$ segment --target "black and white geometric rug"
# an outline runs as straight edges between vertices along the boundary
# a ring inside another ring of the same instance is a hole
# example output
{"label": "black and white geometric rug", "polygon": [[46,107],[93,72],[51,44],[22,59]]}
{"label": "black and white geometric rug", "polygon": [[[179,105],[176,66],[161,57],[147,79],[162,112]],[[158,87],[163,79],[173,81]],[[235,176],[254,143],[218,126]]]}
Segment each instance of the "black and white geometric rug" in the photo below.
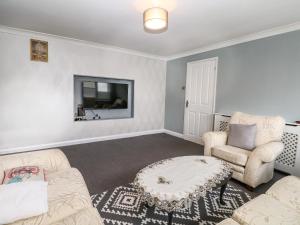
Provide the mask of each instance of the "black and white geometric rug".
{"label": "black and white geometric rug", "polygon": [[[158,209],[144,207],[136,190],[130,184],[126,186],[121,186],[109,191],[98,194],[92,195],[92,201],[94,206],[98,209],[99,213],[104,220],[105,225],[163,225],[167,224],[167,213]],[[220,205],[219,200],[220,188],[208,193],[206,197],[198,201],[194,201],[189,209],[176,211],[173,216],[173,225],[213,225],[231,216],[234,210],[249,201],[252,197],[250,193],[247,193],[240,189],[235,184],[228,184],[225,192],[223,198],[226,204],[224,205]]]}

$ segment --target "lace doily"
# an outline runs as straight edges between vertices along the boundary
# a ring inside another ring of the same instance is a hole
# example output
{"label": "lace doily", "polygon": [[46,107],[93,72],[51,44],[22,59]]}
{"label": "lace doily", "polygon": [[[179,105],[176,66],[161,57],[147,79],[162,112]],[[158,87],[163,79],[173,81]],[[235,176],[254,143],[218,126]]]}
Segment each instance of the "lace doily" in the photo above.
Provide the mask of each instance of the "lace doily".
{"label": "lace doily", "polygon": [[154,206],[169,212],[174,210],[188,207],[195,198],[197,201],[200,197],[204,197],[207,191],[211,191],[215,187],[220,186],[221,183],[230,178],[232,172],[229,165],[225,162],[215,158],[207,156],[183,156],[160,161],[152,164],[139,171],[133,183],[142,197],[142,201],[146,202],[150,206]]}

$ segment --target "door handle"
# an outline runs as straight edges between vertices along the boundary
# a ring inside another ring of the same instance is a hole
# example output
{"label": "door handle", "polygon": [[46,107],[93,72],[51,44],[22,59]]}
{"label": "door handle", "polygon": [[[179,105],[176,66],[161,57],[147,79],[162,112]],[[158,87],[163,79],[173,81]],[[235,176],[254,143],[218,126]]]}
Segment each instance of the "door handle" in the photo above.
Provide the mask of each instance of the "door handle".
{"label": "door handle", "polygon": [[190,101],[186,100],[186,108],[189,106],[189,102]]}

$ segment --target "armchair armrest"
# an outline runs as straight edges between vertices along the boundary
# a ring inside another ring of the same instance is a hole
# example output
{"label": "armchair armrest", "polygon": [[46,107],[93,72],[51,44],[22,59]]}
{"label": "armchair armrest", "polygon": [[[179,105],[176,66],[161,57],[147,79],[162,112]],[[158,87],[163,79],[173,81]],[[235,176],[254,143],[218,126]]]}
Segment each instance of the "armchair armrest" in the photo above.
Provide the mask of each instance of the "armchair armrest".
{"label": "armchair armrest", "polygon": [[208,132],[203,135],[204,147],[204,155],[206,155],[210,156],[211,154],[211,149],[216,146],[219,146],[226,145],[227,139],[227,132]]}
{"label": "armchair armrest", "polygon": [[57,149],[52,149],[50,150],[46,150],[30,152],[17,154],[8,155],[0,156],[0,167],[3,171],[4,170],[16,167],[24,166],[28,165],[39,166],[49,171],[50,172],[52,172],[63,169],[70,168],[70,165],[68,160],[65,155],[61,150]]}
{"label": "armchair armrest", "polygon": [[274,161],[279,155],[283,152],[284,146],[282,142],[271,142],[266,144],[258,146],[253,152],[254,153],[250,154],[256,157],[261,160],[261,161],[266,163]]}
{"label": "armchair armrest", "polygon": [[244,182],[254,188],[260,184],[263,183],[268,182],[273,177],[274,165],[273,161],[274,162],[276,158],[280,155],[284,148],[284,147],[283,143],[279,142],[272,142],[259,146],[253,150],[248,159],[245,169]]}

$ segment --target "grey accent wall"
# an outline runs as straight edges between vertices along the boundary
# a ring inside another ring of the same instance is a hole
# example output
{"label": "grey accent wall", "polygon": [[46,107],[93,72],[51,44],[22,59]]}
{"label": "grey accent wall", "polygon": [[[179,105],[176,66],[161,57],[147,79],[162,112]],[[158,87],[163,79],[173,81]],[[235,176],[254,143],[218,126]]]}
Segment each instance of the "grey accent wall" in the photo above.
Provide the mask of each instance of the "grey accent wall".
{"label": "grey accent wall", "polygon": [[300,119],[300,30],[288,33],[279,35],[249,42],[194,55],[169,61],[167,65],[165,116],[165,128],[179,133],[183,133],[184,115],[184,101],[185,93],[181,86],[185,86],[186,74],[186,67],[188,62],[214,57],[219,57],[217,86],[216,105],[216,112],[230,114],[235,111],[241,111],[249,113],[267,115],[282,115],[289,123]]}

